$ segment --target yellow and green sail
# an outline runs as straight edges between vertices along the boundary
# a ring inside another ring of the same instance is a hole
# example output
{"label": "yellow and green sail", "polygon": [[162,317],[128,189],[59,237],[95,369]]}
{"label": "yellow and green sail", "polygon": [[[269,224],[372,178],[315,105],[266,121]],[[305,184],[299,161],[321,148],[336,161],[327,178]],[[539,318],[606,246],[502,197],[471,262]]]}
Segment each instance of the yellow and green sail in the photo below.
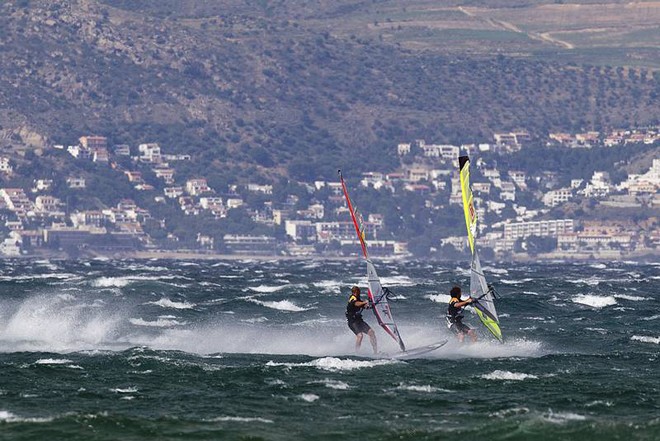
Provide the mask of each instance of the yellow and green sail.
{"label": "yellow and green sail", "polygon": [[470,185],[470,173],[469,169],[470,163],[468,156],[460,156],[459,160],[460,180],[465,218],[469,244],[472,255],[471,265],[470,296],[475,300],[473,303],[474,309],[485,327],[500,341],[502,341],[502,334],[499,325],[499,320],[494,303],[494,295],[487,283],[481,267],[475,243],[477,232],[477,223],[478,217],[474,205],[474,201],[472,191]]}

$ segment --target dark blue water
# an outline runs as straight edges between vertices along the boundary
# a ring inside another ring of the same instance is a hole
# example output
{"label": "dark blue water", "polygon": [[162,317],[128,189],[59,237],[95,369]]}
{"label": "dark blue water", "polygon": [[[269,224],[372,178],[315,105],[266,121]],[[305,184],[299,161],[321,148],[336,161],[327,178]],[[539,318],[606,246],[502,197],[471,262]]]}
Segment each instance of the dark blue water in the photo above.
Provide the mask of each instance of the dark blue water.
{"label": "dark blue water", "polygon": [[[397,351],[396,344],[377,328],[381,356],[372,357],[368,343],[355,355],[353,335],[345,325],[344,311],[350,285],[366,285],[364,264],[356,261],[40,261],[0,261],[0,439],[276,439],[430,439],[561,440],[660,439],[660,266],[630,263],[485,266],[485,273],[502,294],[499,310],[505,344],[494,343],[483,331],[477,344],[458,344],[443,325],[448,291],[454,284],[468,284],[467,265],[411,262],[375,262],[384,284],[394,291],[393,309],[408,348],[450,338],[450,344],[420,359],[400,361],[386,356]],[[477,317],[469,313],[465,321],[481,331]],[[377,329],[374,318],[365,313],[367,321]]]}

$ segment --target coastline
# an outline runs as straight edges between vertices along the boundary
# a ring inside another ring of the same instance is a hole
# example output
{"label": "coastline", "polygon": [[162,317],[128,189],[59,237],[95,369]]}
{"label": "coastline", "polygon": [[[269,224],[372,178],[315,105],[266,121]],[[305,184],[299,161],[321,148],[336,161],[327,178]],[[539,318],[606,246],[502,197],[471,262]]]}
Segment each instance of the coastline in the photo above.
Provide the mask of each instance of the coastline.
{"label": "coastline", "polygon": [[[40,259],[63,260],[92,259],[110,259],[121,260],[125,259],[146,260],[162,259],[167,260],[203,260],[236,261],[244,260],[263,261],[362,261],[363,257],[357,254],[349,256],[325,255],[309,255],[299,256],[256,254],[229,254],[205,252],[196,252],[192,250],[161,250],[106,253],[94,252],[89,249],[79,255],[72,256],[60,251],[39,252],[17,256],[0,256],[0,259]],[[492,262],[503,263],[535,263],[544,264],[560,262],[574,262],[591,263],[619,261],[623,262],[656,263],[660,260],[660,250],[650,250],[646,252],[631,253],[623,255],[619,252],[583,253],[556,252],[541,254],[534,256],[526,254],[514,254],[509,256],[492,259]],[[372,256],[375,261],[410,261],[422,259],[409,256]],[[464,259],[448,259],[428,258],[434,262],[463,262],[468,261],[467,255]]]}

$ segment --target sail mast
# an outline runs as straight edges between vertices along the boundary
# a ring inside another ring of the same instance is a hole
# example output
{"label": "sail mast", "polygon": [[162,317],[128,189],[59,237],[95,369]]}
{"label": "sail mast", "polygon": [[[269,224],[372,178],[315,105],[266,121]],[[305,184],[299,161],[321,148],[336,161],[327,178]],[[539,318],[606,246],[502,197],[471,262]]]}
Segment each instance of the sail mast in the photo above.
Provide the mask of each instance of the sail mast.
{"label": "sail mast", "polygon": [[477,224],[478,217],[474,205],[474,200],[470,184],[470,173],[469,169],[470,163],[468,156],[461,156],[459,159],[459,170],[464,212],[468,238],[472,256],[471,261],[470,294],[473,300],[472,306],[483,324],[501,343],[502,335],[499,325],[499,320],[494,302],[494,295],[492,290],[488,285],[482,270],[476,246]]}
{"label": "sail mast", "polygon": [[394,320],[387,297],[387,292],[382,286],[373,264],[368,254],[365,237],[365,227],[361,220],[359,220],[348,193],[347,187],[340,170],[338,170],[339,177],[347,204],[358,238],[360,242],[364,258],[367,266],[368,296],[379,325],[397,342],[401,350],[405,352],[405,345],[399,333],[398,328]]}

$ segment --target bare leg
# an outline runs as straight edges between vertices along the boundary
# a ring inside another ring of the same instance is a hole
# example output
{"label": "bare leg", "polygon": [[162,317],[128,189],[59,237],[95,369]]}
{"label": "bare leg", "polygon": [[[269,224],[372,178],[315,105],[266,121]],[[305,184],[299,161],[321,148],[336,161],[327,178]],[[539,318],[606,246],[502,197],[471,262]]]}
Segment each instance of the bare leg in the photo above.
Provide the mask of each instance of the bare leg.
{"label": "bare leg", "polygon": [[477,341],[477,335],[475,331],[471,329],[471,330],[468,331],[468,334],[471,338],[471,340],[473,343]]}
{"label": "bare leg", "polygon": [[368,337],[369,335],[370,340],[373,350],[374,354],[377,354],[377,342],[376,338],[375,333],[371,328],[368,332]]}
{"label": "bare leg", "polygon": [[356,336],[355,351],[358,352],[361,346],[362,341],[364,334],[362,333],[358,333]]}
{"label": "bare leg", "polygon": [[465,334],[463,332],[459,332],[457,335],[457,336],[459,343],[463,343]]}

